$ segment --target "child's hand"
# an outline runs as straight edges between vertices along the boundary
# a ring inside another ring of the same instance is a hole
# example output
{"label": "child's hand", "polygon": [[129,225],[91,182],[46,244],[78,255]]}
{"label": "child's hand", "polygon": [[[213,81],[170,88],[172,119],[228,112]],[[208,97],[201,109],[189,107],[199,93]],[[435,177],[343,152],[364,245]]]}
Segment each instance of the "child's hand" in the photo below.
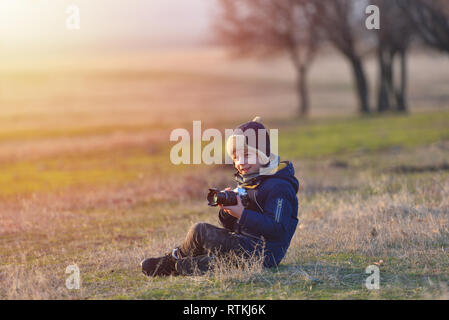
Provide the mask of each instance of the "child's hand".
{"label": "child's hand", "polygon": [[[239,195],[236,195],[237,201],[237,205],[231,206],[227,206],[219,205],[219,207],[225,211],[227,213],[233,216],[238,219],[240,218],[243,212],[244,208],[243,206]],[[232,189],[231,188],[227,188],[224,190],[228,191]]]}

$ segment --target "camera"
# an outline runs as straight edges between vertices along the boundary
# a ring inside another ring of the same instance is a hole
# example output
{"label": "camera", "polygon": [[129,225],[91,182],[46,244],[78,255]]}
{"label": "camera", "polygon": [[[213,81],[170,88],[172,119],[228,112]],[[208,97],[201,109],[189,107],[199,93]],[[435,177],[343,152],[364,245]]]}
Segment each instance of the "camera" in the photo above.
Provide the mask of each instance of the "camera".
{"label": "camera", "polygon": [[209,207],[210,206],[216,206],[220,204],[224,206],[232,206],[237,205],[237,195],[239,195],[241,199],[242,204],[245,208],[249,206],[250,202],[250,198],[245,188],[237,188],[233,190],[229,191],[220,191],[215,188],[210,188],[207,197]]}

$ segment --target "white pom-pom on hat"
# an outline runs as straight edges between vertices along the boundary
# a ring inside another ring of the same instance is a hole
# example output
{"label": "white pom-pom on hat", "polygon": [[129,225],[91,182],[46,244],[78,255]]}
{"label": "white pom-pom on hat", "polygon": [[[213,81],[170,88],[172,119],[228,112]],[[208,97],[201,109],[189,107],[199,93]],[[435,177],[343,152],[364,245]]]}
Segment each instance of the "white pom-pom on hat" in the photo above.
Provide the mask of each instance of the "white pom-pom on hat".
{"label": "white pom-pom on hat", "polygon": [[260,116],[256,116],[252,121],[253,122],[261,123],[262,120]]}

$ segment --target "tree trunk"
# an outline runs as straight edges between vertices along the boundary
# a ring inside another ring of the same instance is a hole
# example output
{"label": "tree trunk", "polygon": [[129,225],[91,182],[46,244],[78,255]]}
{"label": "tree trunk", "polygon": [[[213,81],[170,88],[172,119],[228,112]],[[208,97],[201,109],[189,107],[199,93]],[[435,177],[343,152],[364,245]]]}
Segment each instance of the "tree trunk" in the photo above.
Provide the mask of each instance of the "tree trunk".
{"label": "tree trunk", "polygon": [[377,111],[382,112],[386,111],[390,108],[389,89],[388,82],[387,77],[388,79],[387,65],[388,63],[385,54],[385,50],[379,45],[378,52],[379,75],[378,86],[378,96]]}
{"label": "tree trunk", "polygon": [[370,113],[369,102],[369,91],[366,77],[362,62],[360,58],[356,57],[351,57],[350,61],[353,72],[355,84],[356,85],[359,102],[359,109],[361,113]]}
{"label": "tree trunk", "polygon": [[385,80],[387,83],[388,92],[389,106],[389,110],[393,109],[395,105],[396,101],[395,102],[395,97],[394,72],[394,60],[395,54],[392,50],[387,50],[386,53],[386,76]]}
{"label": "tree trunk", "polygon": [[408,75],[407,64],[407,49],[403,49],[399,52],[400,66],[400,84],[399,88],[396,92],[397,110],[400,112],[407,112],[408,107],[407,106],[407,79]]}
{"label": "tree trunk", "polygon": [[309,96],[307,79],[308,69],[305,65],[301,65],[301,66],[297,68],[297,90],[299,102],[299,116],[302,117],[307,117],[307,116],[309,112]]}

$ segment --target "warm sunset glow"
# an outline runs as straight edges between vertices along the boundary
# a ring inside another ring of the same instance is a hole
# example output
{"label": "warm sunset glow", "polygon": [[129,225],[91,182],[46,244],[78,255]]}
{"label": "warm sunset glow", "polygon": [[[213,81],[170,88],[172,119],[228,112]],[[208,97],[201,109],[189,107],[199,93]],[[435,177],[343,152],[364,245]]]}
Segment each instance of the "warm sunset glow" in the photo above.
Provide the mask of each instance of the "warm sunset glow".
{"label": "warm sunset glow", "polygon": [[[75,47],[85,50],[93,46],[98,47],[103,45],[119,47],[136,47],[160,45],[171,45],[191,43],[202,41],[208,26],[211,3],[204,0],[194,0],[187,2],[154,0],[148,1],[131,0],[126,2],[118,0],[64,0],[60,1],[44,0],[35,1],[27,0],[0,0],[0,36],[2,49],[10,51],[18,51],[28,48],[46,50],[63,48],[68,49]],[[80,11],[80,29],[75,31],[66,29],[66,20],[69,15],[67,9],[71,4],[78,7]]]}

